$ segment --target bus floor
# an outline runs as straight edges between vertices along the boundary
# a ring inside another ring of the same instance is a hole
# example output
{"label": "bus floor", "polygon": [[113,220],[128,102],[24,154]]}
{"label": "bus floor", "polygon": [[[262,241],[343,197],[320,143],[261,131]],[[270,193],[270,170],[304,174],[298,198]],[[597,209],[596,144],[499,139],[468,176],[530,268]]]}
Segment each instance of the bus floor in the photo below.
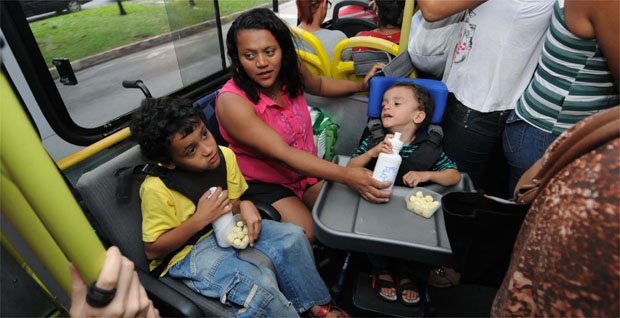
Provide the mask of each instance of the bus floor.
{"label": "bus floor", "polygon": [[346,251],[328,248],[319,244],[314,246],[315,258],[319,272],[329,288],[336,304],[341,307],[353,317],[483,317],[489,315],[491,305],[496,292],[495,288],[477,285],[463,284],[455,287],[445,288],[437,288],[424,284],[420,284],[421,304],[417,306],[408,307],[398,303],[388,303],[379,299],[371,287],[371,267],[364,253],[352,252],[343,285],[338,287],[338,282],[347,255]]}

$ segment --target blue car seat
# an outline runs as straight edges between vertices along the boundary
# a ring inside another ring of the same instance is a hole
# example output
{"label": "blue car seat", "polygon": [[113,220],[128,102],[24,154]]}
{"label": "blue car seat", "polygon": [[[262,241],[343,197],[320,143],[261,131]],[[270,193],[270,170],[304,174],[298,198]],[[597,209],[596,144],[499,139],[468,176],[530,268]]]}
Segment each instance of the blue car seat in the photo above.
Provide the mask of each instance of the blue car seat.
{"label": "blue car seat", "polygon": [[448,91],[447,87],[443,82],[436,80],[414,78],[416,79],[406,78],[384,77],[373,77],[370,82],[369,99],[367,112],[368,118],[380,118],[381,112],[382,99],[385,92],[393,83],[403,81],[408,82],[412,82],[425,88],[429,91],[435,102],[435,109],[430,123],[436,125],[441,123],[445,107],[447,101]]}
{"label": "blue car seat", "polygon": [[[369,100],[367,112],[369,120],[360,140],[360,145],[368,136],[372,136],[367,147],[372,147],[380,142],[384,139],[386,131],[384,129],[380,119],[382,107],[382,101],[385,91],[393,84],[397,82],[412,82],[425,88],[430,92],[435,104],[435,108],[429,126],[424,133],[423,138],[416,138],[413,143],[417,145],[416,152],[416,159],[408,163],[407,170],[425,171],[430,169],[439,158],[443,151],[441,144],[443,137],[443,132],[440,125],[448,96],[448,90],[445,84],[440,81],[427,79],[419,79],[387,77],[375,77],[371,78],[370,85]],[[375,165],[374,159],[366,165],[370,170]]]}
{"label": "blue car seat", "polygon": [[369,99],[367,111],[367,115],[369,119],[367,126],[360,140],[360,144],[370,133],[373,138],[373,143],[379,143],[383,138],[383,128],[380,119],[382,107],[382,99],[385,92],[391,85],[397,82],[412,82],[425,88],[430,92],[435,104],[435,109],[428,128],[427,133],[433,132],[437,134],[440,141],[443,136],[443,131],[439,125],[441,122],[447,100],[448,92],[447,86],[442,82],[437,80],[413,78],[404,78],[376,76],[370,79]]}

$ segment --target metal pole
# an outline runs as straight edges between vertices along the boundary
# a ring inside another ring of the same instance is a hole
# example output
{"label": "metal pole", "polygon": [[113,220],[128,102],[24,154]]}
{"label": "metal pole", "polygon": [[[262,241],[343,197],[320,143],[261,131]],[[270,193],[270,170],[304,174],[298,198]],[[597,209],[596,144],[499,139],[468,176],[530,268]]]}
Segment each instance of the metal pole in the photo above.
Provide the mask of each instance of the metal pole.
{"label": "metal pole", "polygon": [[[85,280],[90,284],[97,279],[106,256],[105,250],[64,181],[53,161],[43,147],[41,142],[3,74],[0,78],[0,94],[2,98],[0,122],[0,157],[2,165],[6,169],[4,175],[8,176],[43,223],[58,245],[80,272]],[[3,191],[3,201],[8,199]],[[68,272],[66,263],[61,265]]]}
{"label": "metal pole", "polygon": [[403,22],[401,28],[401,35],[399,47],[399,54],[407,50],[409,36],[411,25],[411,21],[412,19],[415,2],[414,0],[407,0],[405,6],[403,14]]}

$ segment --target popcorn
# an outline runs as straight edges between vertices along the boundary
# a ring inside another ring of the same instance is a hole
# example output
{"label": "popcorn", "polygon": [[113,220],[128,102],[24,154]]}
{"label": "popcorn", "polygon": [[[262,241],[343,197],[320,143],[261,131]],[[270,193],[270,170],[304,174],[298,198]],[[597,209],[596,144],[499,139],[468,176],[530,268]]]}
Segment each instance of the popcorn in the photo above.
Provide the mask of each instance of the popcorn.
{"label": "popcorn", "polygon": [[238,221],[232,230],[233,232],[234,233],[229,235],[229,240],[230,240],[232,236],[232,243],[234,247],[239,248],[245,248],[249,242],[248,231],[247,225],[245,225],[242,221]]}
{"label": "popcorn", "polygon": [[408,209],[426,218],[430,218],[439,207],[440,202],[434,200],[432,196],[428,195],[425,196],[421,191],[417,191],[414,195],[410,195],[407,201],[407,209]]}

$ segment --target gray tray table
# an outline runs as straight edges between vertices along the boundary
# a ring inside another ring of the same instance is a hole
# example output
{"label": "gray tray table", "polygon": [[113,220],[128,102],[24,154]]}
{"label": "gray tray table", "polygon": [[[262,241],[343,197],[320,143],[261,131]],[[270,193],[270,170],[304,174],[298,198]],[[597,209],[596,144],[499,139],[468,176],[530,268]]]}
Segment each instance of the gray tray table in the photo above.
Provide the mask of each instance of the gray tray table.
{"label": "gray tray table", "polygon": [[[405,197],[412,189],[407,187],[394,187],[392,195],[389,202],[376,204],[368,202],[346,185],[326,180],[321,190],[313,210],[313,225],[315,235],[319,241],[330,247],[397,257],[409,259],[437,265],[453,265],[452,254],[445,227],[442,206],[437,210],[431,218],[427,219],[406,209]],[[446,187],[436,184],[425,187],[442,195],[454,191],[474,191],[471,179],[464,173],[460,182],[454,186]],[[344,167],[351,157],[345,156],[336,156],[334,161]]]}

